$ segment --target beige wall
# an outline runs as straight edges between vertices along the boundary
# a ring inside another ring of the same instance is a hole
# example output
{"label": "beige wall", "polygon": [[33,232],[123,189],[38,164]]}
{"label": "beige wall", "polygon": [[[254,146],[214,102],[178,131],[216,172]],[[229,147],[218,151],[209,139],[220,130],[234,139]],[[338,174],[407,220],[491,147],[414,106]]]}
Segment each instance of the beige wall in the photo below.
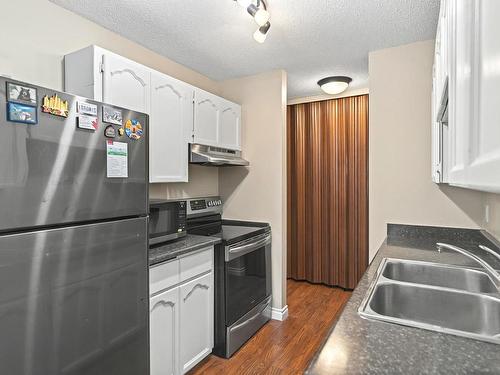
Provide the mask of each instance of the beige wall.
{"label": "beige wall", "polygon": [[[219,93],[219,84],[200,74],[153,52],[56,5],[46,0],[18,0],[16,1],[3,1],[1,8],[2,18],[0,40],[0,74],[59,90],[63,90],[63,55],[90,45],[95,44],[211,92]],[[218,168],[204,169],[195,167],[190,169],[190,183],[162,185],[151,187],[152,196],[176,197],[209,194],[218,194]],[[206,187],[206,191],[201,187]]]}
{"label": "beige wall", "polygon": [[[369,245],[371,258],[375,253],[386,236],[386,223],[399,223],[477,228],[483,225],[484,211],[484,193],[446,186],[439,187],[431,181],[431,129],[430,125],[432,72],[434,41],[426,41],[373,52],[369,54],[370,97],[369,168],[369,210]],[[500,221],[497,210],[492,210],[491,226],[496,225],[497,234]],[[499,199],[491,198],[492,203],[500,207]]]}
{"label": "beige wall", "polygon": [[215,196],[219,195],[218,168],[196,165],[189,165],[189,183],[178,183],[150,184],[150,197],[154,198],[171,199],[210,196]]}
{"label": "beige wall", "polygon": [[242,121],[244,125],[242,135],[243,156],[250,162],[249,168],[221,168],[219,174],[219,190],[225,202],[224,213],[225,218],[262,221],[271,223],[273,236],[272,249],[273,295],[273,307],[282,309],[286,304],[286,111],[286,74],[283,70],[222,82],[222,95],[231,100],[242,103]]}
{"label": "beige wall", "polygon": [[485,229],[495,236],[500,241],[500,194],[485,194],[484,199],[484,206],[489,206],[489,221],[484,220],[482,225],[484,229]]}

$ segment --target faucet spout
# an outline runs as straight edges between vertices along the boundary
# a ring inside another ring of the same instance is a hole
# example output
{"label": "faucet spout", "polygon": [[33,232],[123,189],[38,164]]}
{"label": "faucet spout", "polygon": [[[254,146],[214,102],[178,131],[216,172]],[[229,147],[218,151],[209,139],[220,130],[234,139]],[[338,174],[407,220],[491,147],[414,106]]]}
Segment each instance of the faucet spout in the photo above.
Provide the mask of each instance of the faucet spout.
{"label": "faucet spout", "polygon": [[498,291],[500,292],[500,274],[492,267],[485,261],[480,258],[474,254],[460,247],[444,243],[436,243],[437,249],[439,253],[444,249],[445,249],[457,252],[473,260],[477,263],[482,266],[482,267],[488,275],[495,285]]}

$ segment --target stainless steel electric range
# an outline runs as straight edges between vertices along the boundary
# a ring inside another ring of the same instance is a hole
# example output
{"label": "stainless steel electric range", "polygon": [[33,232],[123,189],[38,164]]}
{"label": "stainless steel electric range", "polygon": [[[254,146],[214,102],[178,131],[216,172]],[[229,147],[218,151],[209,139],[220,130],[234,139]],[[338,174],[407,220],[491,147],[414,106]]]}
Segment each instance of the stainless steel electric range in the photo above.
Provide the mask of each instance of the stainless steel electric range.
{"label": "stainless steel electric range", "polygon": [[214,335],[214,354],[226,358],[230,357],[271,318],[271,227],[266,223],[226,220],[222,220],[222,200],[218,197],[207,197],[188,200],[187,209],[187,233],[220,237],[222,241],[215,249],[215,288]]}

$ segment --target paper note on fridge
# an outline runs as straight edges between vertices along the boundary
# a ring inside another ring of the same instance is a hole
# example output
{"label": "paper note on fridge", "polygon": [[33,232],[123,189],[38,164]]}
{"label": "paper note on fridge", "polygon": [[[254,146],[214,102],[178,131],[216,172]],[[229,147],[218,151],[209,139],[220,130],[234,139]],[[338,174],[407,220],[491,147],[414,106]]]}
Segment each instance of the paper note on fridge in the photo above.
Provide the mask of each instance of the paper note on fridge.
{"label": "paper note on fridge", "polygon": [[78,118],[78,127],[82,129],[85,129],[95,131],[98,127],[98,120],[97,116],[92,116],[88,115],[80,114]]}
{"label": "paper note on fridge", "polygon": [[123,142],[116,142],[109,140],[107,142],[107,178],[128,178],[128,144]]}

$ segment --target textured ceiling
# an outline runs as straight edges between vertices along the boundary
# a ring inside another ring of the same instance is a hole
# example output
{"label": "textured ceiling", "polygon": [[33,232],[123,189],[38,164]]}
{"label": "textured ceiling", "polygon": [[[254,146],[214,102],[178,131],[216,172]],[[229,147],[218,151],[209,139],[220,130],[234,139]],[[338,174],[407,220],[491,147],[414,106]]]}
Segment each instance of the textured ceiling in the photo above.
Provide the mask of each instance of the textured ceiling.
{"label": "textured ceiling", "polygon": [[364,88],[368,86],[368,51],[434,38],[439,10],[439,0],[268,0],[272,26],[266,42],[262,45],[255,42],[252,37],[256,25],[248,14],[232,0],[50,0],[171,59],[216,80],[222,80],[259,73],[275,69],[285,69],[288,73],[288,98],[317,95],[321,93],[316,83],[318,79],[331,75],[347,75],[353,77],[352,88]]}

